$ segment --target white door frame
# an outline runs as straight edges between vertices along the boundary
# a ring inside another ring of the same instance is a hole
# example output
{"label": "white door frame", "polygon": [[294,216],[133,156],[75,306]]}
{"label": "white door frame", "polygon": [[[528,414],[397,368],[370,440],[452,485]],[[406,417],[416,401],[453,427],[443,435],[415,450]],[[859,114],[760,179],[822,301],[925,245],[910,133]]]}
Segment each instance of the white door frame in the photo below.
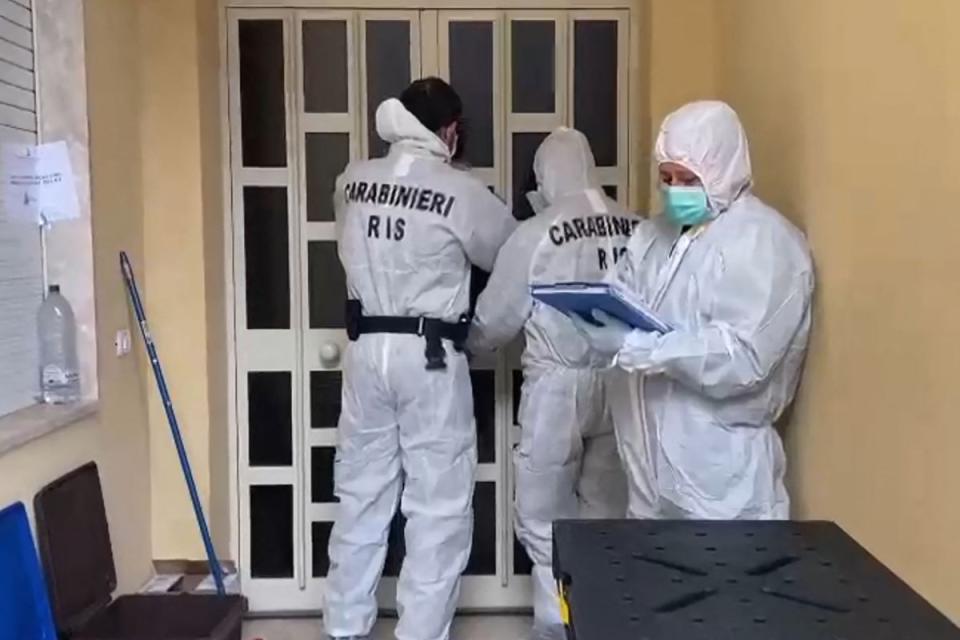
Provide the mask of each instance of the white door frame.
{"label": "white door frame", "polygon": [[[398,3],[389,0],[218,0],[218,28],[220,55],[220,99],[225,291],[225,334],[227,338],[227,395],[229,479],[229,556],[238,562],[242,559],[240,533],[241,528],[238,420],[238,387],[235,313],[237,296],[234,280],[234,216],[235,198],[232,167],[235,141],[231,134],[228,30],[230,26],[227,9],[376,10],[398,11]],[[644,145],[648,142],[648,113],[644,82],[636,80],[644,67],[643,44],[646,26],[643,0],[515,0],[420,0],[403,3],[406,11],[437,10],[441,16],[444,10],[467,12],[533,10],[569,12],[571,18],[603,15],[599,10],[630,10],[627,37],[620,47],[629,47],[627,72],[621,75],[620,101],[628,115],[627,142],[623,167],[617,181],[626,186],[626,203],[632,208],[641,208],[640,196],[646,193],[646,176],[629,171],[628,167],[640,168],[646,165]],[[506,174],[499,177],[507,193],[510,179]],[[291,197],[299,195],[300,187],[298,183],[290,188]],[[498,532],[505,540],[512,532]],[[560,109],[570,110],[569,99]],[[427,56],[438,61],[440,56]],[[300,320],[291,316],[291,323]],[[362,136],[352,138],[362,142]],[[507,139],[511,129],[507,126]]]}

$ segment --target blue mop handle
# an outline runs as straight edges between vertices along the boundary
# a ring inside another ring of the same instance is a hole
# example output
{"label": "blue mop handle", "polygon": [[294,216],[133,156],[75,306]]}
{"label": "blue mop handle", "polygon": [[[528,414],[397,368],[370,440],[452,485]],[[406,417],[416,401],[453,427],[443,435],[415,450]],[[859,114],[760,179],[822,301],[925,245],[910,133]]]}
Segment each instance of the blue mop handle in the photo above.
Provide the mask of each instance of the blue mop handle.
{"label": "blue mop handle", "polygon": [[188,488],[194,512],[199,526],[211,573],[216,584],[217,593],[222,596],[226,594],[222,568],[217,557],[202,507],[186,450],[154,342],[151,336],[132,267],[126,252],[120,252],[121,268],[153,371],[182,469]]}

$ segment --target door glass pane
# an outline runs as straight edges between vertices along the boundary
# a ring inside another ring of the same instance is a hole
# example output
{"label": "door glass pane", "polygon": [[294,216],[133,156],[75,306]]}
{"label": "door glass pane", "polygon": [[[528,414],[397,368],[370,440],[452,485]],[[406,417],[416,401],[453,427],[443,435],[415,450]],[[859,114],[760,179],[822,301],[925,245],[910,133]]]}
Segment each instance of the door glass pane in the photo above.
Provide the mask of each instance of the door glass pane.
{"label": "door glass pane", "polygon": [[335,447],[325,446],[319,446],[311,448],[311,494],[313,503],[322,503],[339,502],[334,492],[334,470]]}
{"label": "door glass pane", "polygon": [[241,141],[243,165],[250,167],[286,167],[284,60],[283,22],[279,20],[240,20],[238,26],[239,63],[241,115]]}
{"label": "door glass pane", "polygon": [[347,22],[340,20],[309,20],[302,23],[304,107],[307,113],[348,113],[348,81]]}
{"label": "door glass pane", "polygon": [[515,575],[531,575],[533,564],[525,548],[516,536],[514,537],[513,571]]}
{"label": "door glass pane", "polygon": [[610,20],[581,20],[574,23],[574,126],[585,134],[590,142],[598,166],[608,167],[617,165],[617,76],[618,22]]}
{"label": "door glass pane", "polygon": [[341,407],[341,393],[342,379],[340,371],[311,371],[310,380],[311,429],[336,428],[338,423]]}
{"label": "door glass pane", "polygon": [[496,522],[497,518],[496,501],[496,482],[477,482],[473,498],[474,516],[473,542],[470,556],[464,575],[495,575],[497,571],[496,544]]}
{"label": "door glass pane", "polygon": [[[530,575],[532,568],[532,563],[526,550],[517,538],[514,535],[513,566],[513,572],[517,575]],[[521,369],[514,369],[512,372],[512,398],[513,418],[514,424],[519,424],[519,409],[522,396],[523,374]]]}
{"label": "door glass pane", "polygon": [[368,152],[370,157],[380,157],[386,154],[389,146],[380,139],[376,132],[375,113],[381,102],[390,97],[398,97],[411,82],[411,59],[410,26],[409,21],[389,20],[368,20],[366,24],[366,71],[368,142]]}
{"label": "door glass pane", "polygon": [[537,149],[548,134],[543,132],[524,132],[512,134],[512,166],[513,204],[516,211],[520,203],[526,201],[525,192],[528,186],[528,179],[532,172],[533,161]]}
{"label": "door glass pane", "polygon": [[271,466],[288,466],[292,464],[292,414],[291,373],[286,371],[274,372],[249,372],[247,378],[248,415],[249,431],[248,458],[250,467]]}
{"label": "door glass pane", "polygon": [[308,246],[308,265],[309,313],[311,329],[340,329],[344,327],[344,313],[346,297],[345,276],[337,252],[336,241],[309,241]]}
{"label": "door glass pane", "polygon": [[286,189],[282,187],[243,187],[244,214],[244,230],[246,312],[248,329],[290,329],[290,290],[287,199]]}
{"label": "door glass pane", "polygon": [[[514,191],[517,195],[514,198],[512,215],[519,221],[523,221],[533,217],[535,213],[530,202],[524,195],[537,189],[537,181],[534,169],[531,160],[531,165],[528,169],[525,180],[518,187],[517,183],[514,184]],[[519,177],[518,172],[514,170],[514,175]]]}
{"label": "door glass pane", "polygon": [[326,577],[329,569],[329,561],[328,550],[329,540],[333,525],[333,522],[312,522],[312,575],[316,578]]}
{"label": "door glass pane", "polygon": [[494,97],[493,74],[493,22],[466,21],[449,23],[450,82],[462,99],[467,127],[464,142],[464,155],[470,165],[476,167],[494,167],[494,127],[493,104]]}
{"label": "door glass pane", "polygon": [[485,288],[491,274],[475,266],[471,266],[470,294],[470,311],[471,317],[475,310],[477,302],[479,297]]}
{"label": "door glass pane", "polygon": [[495,380],[495,372],[488,370],[471,370],[471,375],[478,448],[478,462],[483,463],[495,463],[496,439],[495,411],[496,405]]}
{"label": "door glass pane", "polygon": [[293,488],[289,485],[265,485],[250,487],[250,509],[251,529],[250,533],[251,575],[256,578],[293,578]]}
{"label": "door glass pane", "polygon": [[513,423],[519,425],[519,412],[522,395],[523,375],[522,370],[516,369],[512,371],[512,397],[513,419]]}
{"label": "door glass pane", "polygon": [[517,20],[511,23],[512,111],[516,113],[555,113],[555,24],[552,20],[538,21]]}
{"label": "door glass pane", "polygon": [[333,197],[336,179],[349,161],[349,133],[307,133],[305,142],[307,218],[309,222],[334,222]]}

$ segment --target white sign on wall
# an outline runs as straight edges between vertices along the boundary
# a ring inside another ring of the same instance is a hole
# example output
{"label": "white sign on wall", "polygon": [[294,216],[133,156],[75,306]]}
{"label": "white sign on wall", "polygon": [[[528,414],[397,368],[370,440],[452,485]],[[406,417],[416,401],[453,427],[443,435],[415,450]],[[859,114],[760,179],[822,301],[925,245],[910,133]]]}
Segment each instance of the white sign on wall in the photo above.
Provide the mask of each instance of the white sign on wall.
{"label": "white sign on wall", "polygon": [[39,225],[58,221],[80,218],[80,211],[75,182],[66,141],[38,145],[16,144],[4,144],[0,156],[2,167],[3,209],[0,213],[0,217],[6,216],[11,221],[31,221]]}

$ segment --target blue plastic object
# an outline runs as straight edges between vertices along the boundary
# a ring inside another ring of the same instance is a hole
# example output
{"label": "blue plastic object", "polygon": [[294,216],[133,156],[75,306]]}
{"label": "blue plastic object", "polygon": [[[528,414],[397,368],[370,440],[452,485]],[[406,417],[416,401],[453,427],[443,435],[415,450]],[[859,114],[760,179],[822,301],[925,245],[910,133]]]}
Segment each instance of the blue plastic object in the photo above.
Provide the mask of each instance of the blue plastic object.
{"label": "blue plastic object", "polygon": [[656,316],[653,312],[623,289],[606,283],[564,282],[550,285],[543,284],[531,286],[531,295],[536,299],[568,315],[574,314],[593,324],[597,324],[592,315],[593,311],[600,310],[620,320],[633,328],[648,332],[669,333],[671,328]]}
{"label": "blue plastic object", "polygon": [[26,511],[23,503],[18,502],[0,511],[0,637],[4,640],[53,640],[57,638],[45,584],[30,529]]}

